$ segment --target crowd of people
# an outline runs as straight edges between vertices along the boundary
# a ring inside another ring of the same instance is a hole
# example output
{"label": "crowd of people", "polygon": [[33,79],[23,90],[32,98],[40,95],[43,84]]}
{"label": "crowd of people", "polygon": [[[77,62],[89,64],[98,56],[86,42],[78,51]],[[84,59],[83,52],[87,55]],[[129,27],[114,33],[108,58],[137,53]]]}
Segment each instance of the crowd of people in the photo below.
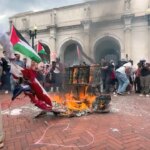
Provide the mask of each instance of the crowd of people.
{"label": "crowd of people", "polygon": [[[22,61],[20,58],[20,54],[15,54],[15,60],[13,60],[14,63],[19,66],[23,68],[32,68],[36,72],[37,76],[37,78],[41,84],[46,90],[46,91],[53,90],[56,91],[61,90],[62,87],[63,77],[64,68],[59,58],[56,58],[56,61],[53,61],[52,64],[45,64],[39,65],[33,62],[32,62],[30,67],[27,64],[27,59],[25,58],[24,57]],[[13,92],[14,88],[16,84],[16,79],[15,81],[14,75],[11,74],[11,68],[9,60],[5,56],[5,51],[3,51],[4,58],[3,56],[0,60],[0,90],[5,92],[5,94]],[[51,88],[52,86],[52,89]]]}
{"label": "crowd of people", "polygon": [[[133,62],[132,60],[126,61],[120,61],[116,65],[113,60],[109,61],[104,60],[106,59],[101,59],[100,63],[97,65],[99,66],[98,71],[99,74],[96,75],[96,78],[98,78],[99,86],[99,91],[103,93],[111,93],[111,92],[115,95],[126,95],[126,93],[130,94],[132,92],[139,93],[139,96],[144,96],[149,97],[150,95],[150,63],[146,62],[146,60],[140,60],[136,67],[133,67]],[[44,64],[40,66],[34,62],[31,62],[30,68],[36,71],[37,77],[38,80],[45,89],[47,91],[56,92],[60,91],[59,92],[63,91],[64,85],[63,87],[65,76],[65,68],[63,64],[61,63],[59,58],[56,58],[56,61],[52,61],[52,63],[50,64]],[[6,51],[2,51],[4,56],[0,58],[0,90],[5,92],[6,94],[10,92],[13,92],[14,88],[17,83],[14,77],[11,73],[11,69],[10,60],[9,61],[5,55]],[[23,68],[28,68],[27,61],[26,57],[22,59],[24,60],[20,60],[20,56],[19,54],[15,54],[15,60],[13,60],[14,63],[19,66]],[[0,130],[1,134],[0,135],[0,147],[3,147],[3,134]],[[85,65],[89,66],[84,61],[84,63],[80,65]],[[2,127],[0,123],[0,129],[1,131]],[[1,120],[1,116],[0,114],[0,118]]]}
{"label": "crowd of people", "polygon": [[101,65],[101,75],[103,87],[103,91],[107,93],[108,93],[113,90],[114,94],[123,95],[124,95],[127,93],[129,94],[134,91],[135,93],[139,93],[139,96],[144,96],[144,95],[148,97],[150,96],[150,63],[146,62],[146,60],[140,60],[136,67],[133,67],[133,62],[132,60],[126,61],[119,61],[117,65],[115,65],[113,61],[108,62],[103,59],[102,58]]}
{"label": "crowd of people", "polygon": [[[114,94],[123,95],[128,94],[134,91],[136,92],[134,93],[139,93],[140,96],[146,95],[148,97],[150,94],[150,63],[146,62],[146,60],[140,60],[136,67],[133,67],[133,62],[132,60],[126,61],[120,61],[116,65],[113,60],[109,61],[104,60],[106,59],[101,59],[100,63],[99,64],[99,76],[96,77],[99,78],[100,84],[100,91],[106,93],[108,93],[113,92]],[[60,62],[60,58],[56,58],[56,61],[54,61],[50,64],[46,64],[39,66],[34,64],[34,70],[35,70],[37,74],[37,78],[41,84],[46,90],[47,91],[59,91],[63,90],[63,87],[65,71],[64,65]],[[9,62],[5,56],[5,51],[3,52],[4,56],[0,60],[0,90],[2,90],[6,93],[10,92],[14,90],[15,82],[11,74],[11,70]],[[20,60],[20,56],[19,54],[15,54],[15,63],[23,68],[29,67],[27,65],[27,59]]]}

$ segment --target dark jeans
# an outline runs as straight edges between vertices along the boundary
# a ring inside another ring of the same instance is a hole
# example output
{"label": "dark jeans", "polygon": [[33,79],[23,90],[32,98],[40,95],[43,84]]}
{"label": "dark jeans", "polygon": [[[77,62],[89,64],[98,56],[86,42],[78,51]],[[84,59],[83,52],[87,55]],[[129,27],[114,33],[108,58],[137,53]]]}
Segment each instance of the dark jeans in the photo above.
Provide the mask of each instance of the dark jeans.
{"label": "dark jeans", "polygon": [[141,91],[141,86],[140,77],[136,77],[134,83],[135,91],[136,93],[140,93]]}
{"label": "dark jeans", "polygon": [[2,75],[2,85],[1,89],[4,90],[6,90],[11,91],[10,78],[10,74],[11,73],[7,72],[6,73]]}

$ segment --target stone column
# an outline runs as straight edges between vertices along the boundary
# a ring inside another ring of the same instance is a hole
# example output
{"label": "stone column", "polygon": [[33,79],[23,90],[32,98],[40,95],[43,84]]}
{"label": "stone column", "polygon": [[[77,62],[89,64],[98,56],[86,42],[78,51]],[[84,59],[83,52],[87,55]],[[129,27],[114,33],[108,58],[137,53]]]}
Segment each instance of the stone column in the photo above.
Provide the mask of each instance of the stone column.
{"label": "stone column", "polygon": [[127,59],[132,59],[133,55],[132,54],[132,20],[134,16],[131,12],[131,0],[124,0],[124,15],[121,17],[123,17],[124,25],[124,39],[125,43],[124,46],[125,44],[124,51],[124,57]]}
{"label": "stone column", "polygon": [[90,31],[91,21],[89,20],[85,20],[87,21],[82,21],[82,23],[84,31],[84,41],[86,50],[83,51],[87,51],[85,52],[89,55],[91,55],[90,42]]}
{"label": "stone column", "polygon": [[57,29],[57,24],[56,26],[57,22],[56,18],[57,20],[56,16],[57,18],[56,12],[57,11],[53,10],[50,15],[51,20],[50,27],[50,45],[51,57],[51,61],[55,60],[55,57],[54,59],[56,52],[57,54],[56,45],[56,41]]}
{"label": "stone column", "polygon": [[124,50],[125,57],[127,60],[132,59],[132,49],[131,45],[132,41],[132,32],[131,28],[125,28],[124,30],[124,34],[125,48],[125,52]]}
{"label": "stone column", "polygon": [[134,16],[131,12],[131,0],[124,0],[124,15],[122,16],[124,23],[124,52],[122,52],[123,56],[123,58],[130,59],[132,59],[133,55],[132,57],[132,24],[131,26],[133,17]]}
{"label": "stone column", "polygon": [[150,1],[149,3],[149,7],[146,11],[147,18],[148,24],[148,47],[147,51],[148,55],[148,61],[150,61]]}
{"label": "stone column", "polygon": [[90,46],[90,30],[92,22],[90,18],[90,12],[91,14],[90,5],[87,3],[84,8],[83,17],[83,21],[82,19],[81,23],[83,27],[84,35],[84,41],[85,49],[83,51],[89,56],[91,56],[92,52]]}

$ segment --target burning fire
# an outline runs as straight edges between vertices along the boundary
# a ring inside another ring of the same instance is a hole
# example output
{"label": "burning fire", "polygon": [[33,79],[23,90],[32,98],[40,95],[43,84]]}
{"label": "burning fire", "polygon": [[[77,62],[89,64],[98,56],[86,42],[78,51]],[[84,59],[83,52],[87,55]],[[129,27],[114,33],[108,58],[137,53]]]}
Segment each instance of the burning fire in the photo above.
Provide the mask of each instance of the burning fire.
{"label": "burning fire", "polygon": [[66,108],[69,114],[70,110],[72,112],[80,112],[88,110],[92,107],[92,103],[95,101],[96,97],[95,95],[89,94],[85,94],[81,92],[80,92],[78,96],[74,96],[76,95],[74,94],[72,93],[73,92],[64,94],[60,93],[62,94],[56,93],[58,94],[54,94],[50,97],[52,97],[53,101],[54,102]]}
{"label": "burning fire", "polygon": [[99,69],[99,65],[96,65],[96,64],[92,66],[77,66],[68,68],[66,74],[68,75],[67,78],[68,79],[66,85],[73,91],[66,93],[59,93],[51,94],[52,100],[54,105],[53,105],[55,110],[62,110],[63,113],[68,115],[71,114],[84,114],[87,112],[93,112],[94,110],[101,109],[105,108],[105,103],[107,106],[107,101],[108,99],[108,104],[110,99],[112,98],[105,96],[100,97],[100,91],[98,91],[99,93],[98,95],[96,91],[92,95],[88,89],[89,88],[93,89],[92,88],[99,90],[99,88],[97,89],[97,88],[99,85],[99,73],[100,73]]}

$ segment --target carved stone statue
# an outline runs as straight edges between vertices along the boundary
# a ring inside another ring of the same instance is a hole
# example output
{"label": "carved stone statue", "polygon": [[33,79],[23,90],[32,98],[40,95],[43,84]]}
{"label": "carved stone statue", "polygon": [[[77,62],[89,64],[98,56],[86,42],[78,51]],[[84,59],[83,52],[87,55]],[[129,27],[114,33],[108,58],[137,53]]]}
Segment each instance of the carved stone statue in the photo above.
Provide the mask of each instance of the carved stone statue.
{"label": "carved stone statue", "polygon": [[87,7],[84,8],[84,18],[89,19],[90,17],[90,5],[89,4],[85,6]]}
{"label": "carved stone statue", "polygon": [[56,19],[57,15],[56,17],[56,11],[54,9],[51,13],[51,23],[52,25],[56,25],[56,21],[57,17]]}
{"label": "carved stone statue", "polygon": [[125,0],[124,4],[125,2],[125,10],[128,11],[130,10],[131,6],[131,0]]}

